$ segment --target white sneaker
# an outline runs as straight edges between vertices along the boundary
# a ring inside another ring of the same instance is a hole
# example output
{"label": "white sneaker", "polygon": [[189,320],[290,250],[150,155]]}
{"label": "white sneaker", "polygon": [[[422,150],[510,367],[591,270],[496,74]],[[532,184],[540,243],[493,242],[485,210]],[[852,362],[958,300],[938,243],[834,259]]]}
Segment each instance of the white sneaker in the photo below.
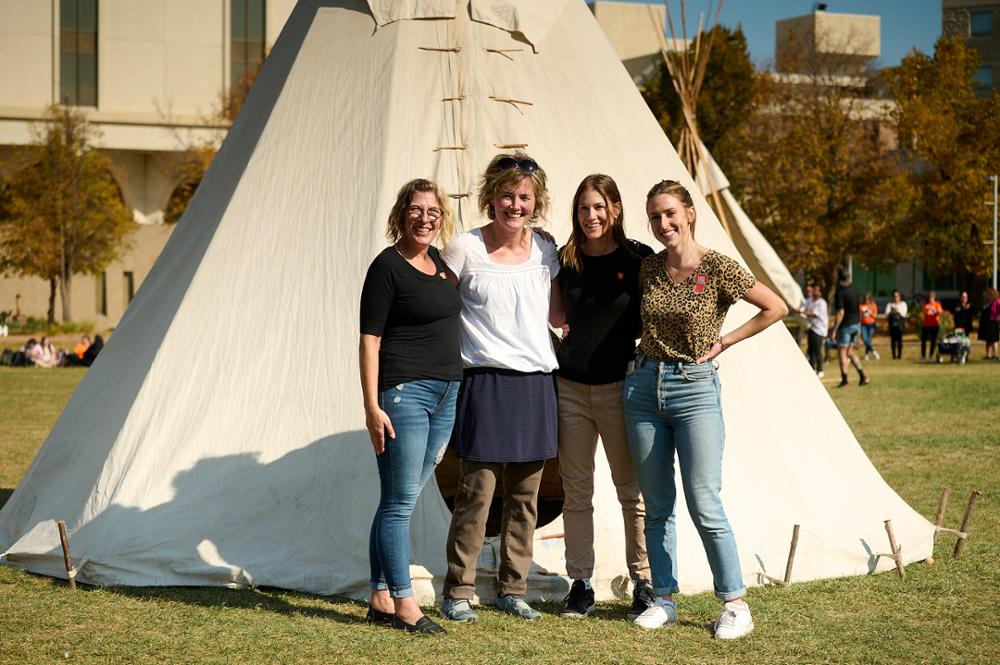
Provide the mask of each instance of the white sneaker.
{"label": "white sneaker", "polygon": [[677,616],[676,603],[672,600],[666,600],[662,598],[657,598],[652,605],[651,605],[634,619],[635,624],[647,630],[656,629],[664,625],[672,625],[677,623]]}
{"label": "white sneaker", "polygon": [[880,354],[876,351],[878,350],[873,350],[872,354],[875,359],[876,360],[880,360]]}
{"label": "white sneaker", "polygon": [[825,376],[824,371],[821,370],[817,372],[817,377],[821,379]]}
{"label": "white sneaker", "polygon": [[714,634],[715,638],[729,640],[736,639],[746,636],[755,628],[749,608],[745,603],[727,602],[724,606],[719,618],[715,623]]}

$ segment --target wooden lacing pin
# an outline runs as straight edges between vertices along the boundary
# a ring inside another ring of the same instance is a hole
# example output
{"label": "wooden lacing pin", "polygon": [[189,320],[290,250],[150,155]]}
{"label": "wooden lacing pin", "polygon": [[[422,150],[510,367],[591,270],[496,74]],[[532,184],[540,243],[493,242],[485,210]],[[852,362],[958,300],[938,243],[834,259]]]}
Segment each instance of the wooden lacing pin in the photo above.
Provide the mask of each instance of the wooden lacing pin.
{"label": "wooden lacing pin", "polygon": [[463,150],[467,149],[467,145],[442,145],[444,146],[439,146],[434,149],[434,152],[445,150]]}
{"label": "wooden lacing pin", "polygon": [[796,524],[793,527],[792,537],[788,557],[786,564],[784,578],[780,579],[766,574],[762,572],[757,572],[759,578],[765,579],[774,584],[783,587],[790,585],[795,555],[796,554],[800,525]]}
{"label": "wooden lacing pin", "polygon": [[461,47],[424,47],[422,46],[417,48],[420,50],[435,52],[450,52],[457,53],[461,51]]}
{"label": "wooden lacing pin", "polygon": [[454,96],[442,98],[442,102],[462,101],[466,99],[466,96],[462,95],[463,96]]}
{"label": "wooden lacing pin", "polygon": [[[945,533],[953,535],[957,538],[952,558],[959,558],[964,548],[968,537],[972,514],[977,500],[981,493],[974,489],[969,498],[960,529],[956,530],[943,527],[943,522],[951,487],[944,487],[942,493],[935,521],[935,540],[938,533]],[[928,562],[933,563],[932,556]]]}
{"label": "wooden lacing pin", "polygon": [[77,572],[72,563],[68,542],[68,536],[64,520],[58,520],[57,522],[63,554],[65,570],[66,570],[68,583],[70,590],[76,590],[76,586],[75,579]]}
{"label": "wooden lacing pin", "polygon": [[890,558],[894,560],[898,574],[901,578],[905,578],[905,570],[901,550],[901,546],[897,544],[892,527],[891,520],[885,520],[884,523],[890,545],[891,553],[881,553],[874,555],[876,558],[883,557]]}
{"label": "wooden lacing pin", "polygon": [[451,194],[450,193],[449,198],[458,199],[469,197],[472,195],[471,192],[463,192],[465,193]]}
{"label": "wooden lacing pin", "polygon": [[528,144],[526,143],[507,143],[503,144],[494,144],[494,147],[501,149],[516,149],[527,148]]}
{"label": "wooden lacing pin", "polygon": [[525,114],[519,105],[534,106],[533,102],[511,98],[491,96],[488,98],[500,103],[507,103],[511,105],[523,115]]}
{"label": "wooden lacing pin", "polygon": [[501,55],[509,60],[514,61],[514,58],[507,54],[512,53],[518,53],[523,51],[523,49],[503,49],[485,48],[484,50],[488,53],[493,53]]}

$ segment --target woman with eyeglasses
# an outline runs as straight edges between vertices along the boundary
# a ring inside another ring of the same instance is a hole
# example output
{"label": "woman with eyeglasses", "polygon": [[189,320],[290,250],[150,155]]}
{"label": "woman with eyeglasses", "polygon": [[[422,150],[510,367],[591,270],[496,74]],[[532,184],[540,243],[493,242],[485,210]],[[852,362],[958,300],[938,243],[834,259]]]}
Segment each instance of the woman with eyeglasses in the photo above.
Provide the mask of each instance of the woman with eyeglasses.
{"label": "woman with eyeglasses", "polygon": [[573,581],[560,615],[565,618],[588,617],[595,609],[595,594],[590,581],[595,566],[593,508],[595,462],[598,434],[601,439],[624,518],[625,560],[633,586],[632,619],[645,610],[652,601],[649,567],[643,530],[644,508],[626,436],[622,402],[623,383],[641,326],[637,275],[643,258],[654,253],[650,247],[626,238],[621,194],[614,180],[605,174],[592,174],[580,183],[572,201],[572,234],[560,253],[561,268],[558,280],[569,330],[558,349],[559,467],[564,493],[565,558],[567,574]]}
{"label": "woman with eyeglasses", "polygon": [[477,620],[470,603],[475,593],[476,564],[484,538],[487,518],[497,483],[503,486],[501,549],[498,570],[498,608],[529,621],[541,615],[524,600],[532,558],[538,494],[545,460],[556,456],[557,407],[553,374],[557,361],[546,323],[561,324],[562,314],[553,281],[560,270],[556,246],[531,230],[550,208],[545,173],[529,155],[517,152],[492,158],[479,184],[478,205],[490,221],[485,226],[457,236],[444,254],[445,261],[457,277],[462,300],[461,321],[461,351],[465,369],[457,407],[454,441],[461,468],[447,545],[447,572],[443,588],[442,617],[463,623]]}
{"label": "woman with eyeglasses", "polygon": [[457,394],[462,375],[462,360],[458,344],[460,298],[439,252],[431,243],[436,239],[446,248],[454,230],[453,216],[442,189],[432,181],[419,179],[408,182],[399,192],[389,216],[386,235],[393,244],[378,255],[370,265],[362,290],[360,314],[360,373],[368,433],[377,458],[381,495],[370,533],[371,594],[368,620],[419,634],[445,633],[443,628],[424,615],[414,598],[409,573],[410,544],[409,535],[410,519],[419,494],[445,452],[453,427]]}
{"label": "woman with eyeglasses", "polygon": [[[634,620],[641,628],[654,629],[678,621],[672,594],[679,591],[676,545],[674,459],[676,453],[689,513],[702,541],[713,575],[715,595],[725,604],[713,630],[716,638],[735,639],[746,635],[754,628],[749,608],[742,598],[746,593],[735,538],[720,499],[723,451],[725,440],[716,358],[729,347],[767,328],[787,314],[785,303],[736,261],[695,242],[696,211],[690,193],[679,183],[665,179],[653,187],[647,195],[646,211],[652,233],[665,250],[643,260],[639,276],[643,330],[633,370],[624,380],[624,412],[630,447],[646,508],[645,531],[655,601]],[[720,336],[722,324],[730,307],[742,299],[761,310],[733,331]]]}

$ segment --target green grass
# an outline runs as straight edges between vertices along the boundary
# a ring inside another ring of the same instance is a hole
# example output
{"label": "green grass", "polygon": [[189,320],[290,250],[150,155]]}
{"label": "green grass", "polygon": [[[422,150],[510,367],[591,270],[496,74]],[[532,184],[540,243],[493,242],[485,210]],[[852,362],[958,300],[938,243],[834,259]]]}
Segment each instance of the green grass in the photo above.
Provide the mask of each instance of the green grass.
{"label": "green grass", "polygon": [[[717,663],[882,663],[1000,663],[1000,514],[996,502],[1000,470],[1000,365],[978,362],[981,346],[968,366],[918,364],[911,358],[866,363],[873,381],[869,387],[834,390],[836,367],[823,381],[882,476],[917,510],[932,520],[943,485],[953,487],[945,525],[957,528],[971,489],[982,490],[964,557],[951,559],[954,538],[941,537],[935,551],[936,564],[911,564],[904,580],[893,573],[793,585],[786,589],[752,587],[749,597],[757,628],[750,637],[732,644],[710,640],[710,629],[719,606],[708,594],[679,597],[681,624],[673,628],[645,633],[625,620],[625,603],[601,603],[594,620],[567,621],[556,618],[557,605],[544,606],[547,616],[530,624],[482,608],[480,623],[450,627],[448,636],[424,639],[365,625],[363,604],[271,589],[235,590],[212,588],[85,588],[70,594],[63,582],[0,567],[0,663],[94,662],[101,663],[182,662],[360,662],[465,663],[469,662],[620,663],[712,662]],[[82,370],[0,370],[0,504],[9,496],[82,375]]]}

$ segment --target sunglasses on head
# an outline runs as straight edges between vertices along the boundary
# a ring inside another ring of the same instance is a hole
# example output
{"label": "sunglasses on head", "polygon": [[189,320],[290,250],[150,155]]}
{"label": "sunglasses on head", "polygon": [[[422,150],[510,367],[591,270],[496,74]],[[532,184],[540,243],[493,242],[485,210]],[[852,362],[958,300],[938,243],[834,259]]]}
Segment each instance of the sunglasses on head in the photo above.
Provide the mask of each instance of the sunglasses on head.
{"label": "sunglasses on head", "polygon": [[529,158],[520,160],[510,157],[504,157],[497,161],[497,167],[502,170],[507,170],[515,168],[519,168],[524,173],[529,176],[538,170],[538,165],[534,160]]}

